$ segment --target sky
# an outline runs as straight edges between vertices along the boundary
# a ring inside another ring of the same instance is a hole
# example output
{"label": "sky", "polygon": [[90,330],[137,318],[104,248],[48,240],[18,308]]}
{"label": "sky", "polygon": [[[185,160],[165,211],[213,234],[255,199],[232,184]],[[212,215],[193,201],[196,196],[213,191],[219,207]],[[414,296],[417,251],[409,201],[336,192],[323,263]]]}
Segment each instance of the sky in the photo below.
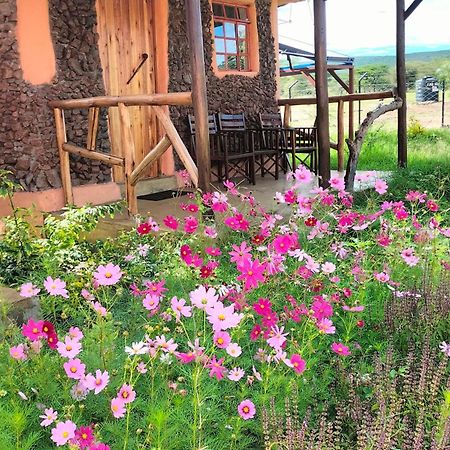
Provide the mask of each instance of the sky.
{"label": "sky", "polygon": [[[396,0],[327,0],[327,45],[330,50],[349,55],[382,54],[395,54],[396,15]],[[450,0],[424,0],[406,21],[406,38],[407,52],[450,49]],[[289,5],[279,8],[279,28],[280,42],[292,45],[297,41],[297,46],[305,50],[312,50],[305,45],[313,43],[313,0],[306,1]],[[407,7],[411,4],[413,0],[406,0]]]}

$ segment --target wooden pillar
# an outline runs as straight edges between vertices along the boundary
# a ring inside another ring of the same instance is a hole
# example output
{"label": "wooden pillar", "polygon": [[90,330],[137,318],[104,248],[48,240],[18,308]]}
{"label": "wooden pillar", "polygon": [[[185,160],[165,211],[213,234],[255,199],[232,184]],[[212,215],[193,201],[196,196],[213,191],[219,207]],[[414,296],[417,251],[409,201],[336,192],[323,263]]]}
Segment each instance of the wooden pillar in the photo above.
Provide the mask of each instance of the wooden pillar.
{"label": "wooden pillar", "polygon": [[64,112],[61,108],[54,108],[54,114],[56,130],[56,137],[60,161],[60,167],[61,177],[65,200],[65,204],[74,204],[74,199],[71,181],[69,152],[64,151],[63,146],[67,141]]}
{"label": "wooden pillar", "polygon": [[[354,136],[354,102],[350,100],[349,105],[349,122],[348,137],[349,139],[353,140]],[[349,80],[348,84],[349,88],[349,94],[355,93],[354,92],[355,85],[354,76],[354,67],[349,68]]]}
{"label": "wooden pillar", "polygon": [[407,89],[406,84],[405,46],[405,0],[397,0],[397,10],[396,14],[397,24],[396,53],[396,60],[397,82],[398,95],[403,101],[402,107],[398,111],[398,167],[407,167],[407,108],[406,93]]}
{"label": "wooden pillar", "polygon": [[192,76],[192,99],[194,111],[196,128],[195,130],[196,152],[196,156],[199,178],[198,183],[198,187],[204,192],[210,191],[211,173],[209,138],[208,113],[207,95],[203,40],[201,9],[200,0],[187,0],[185,3],[187,22],[188,35],[190,47],[191,70]]}
{"label": "wooden pillar", "polygon": [[344,152],[345,138],[344,133],[345,135],[344,111],[344,101],[342,100],[338,102],[337,123],[337,131],[338,135],[337,140],[338,164],[338,171],[340,172],[344,170]]}
{"label": "wooden pillar", "polygon": [[319,158],[319,167],[320,185],[326,188],[329,186],[330,172],[330,148],[329,125],[329,106],[328,102],[327,61],[326,34],[326,7],[325,0],[314,0],[314,31],[315,53],[316,90],[317,104],[317,127]]}

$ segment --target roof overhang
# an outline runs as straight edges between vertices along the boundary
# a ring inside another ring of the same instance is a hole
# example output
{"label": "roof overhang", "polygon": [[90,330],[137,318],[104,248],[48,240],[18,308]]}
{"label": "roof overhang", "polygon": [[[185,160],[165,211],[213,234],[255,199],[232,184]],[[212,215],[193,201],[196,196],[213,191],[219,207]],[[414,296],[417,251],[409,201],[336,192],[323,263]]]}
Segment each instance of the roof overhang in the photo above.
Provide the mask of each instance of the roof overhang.
{"label": "roof overhang", "polygon": [[278,6],[283,6],[287,4],[297,3],[299,2],[306,1],[304,0],[278,0]]}

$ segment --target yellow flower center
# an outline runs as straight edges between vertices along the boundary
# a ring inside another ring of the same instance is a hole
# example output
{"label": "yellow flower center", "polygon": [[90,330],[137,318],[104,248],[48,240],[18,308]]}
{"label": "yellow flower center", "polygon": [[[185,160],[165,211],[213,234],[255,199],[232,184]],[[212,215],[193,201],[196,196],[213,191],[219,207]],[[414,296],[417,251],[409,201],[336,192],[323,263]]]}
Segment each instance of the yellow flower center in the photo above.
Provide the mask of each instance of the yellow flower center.
{"label": "yellow flower center", "polygon": [[77,372],[77,368],[75,367],[71,367],[70,370],[72,373],[76,373]]}
{"label": "yellow flower center", "polygon": [[118,406],[117,405],[113,405],[112,408],[112,409],[115,413],[118,409]]}
{"label": "yellow flower center", "polygon": [[101,379],[96,379],[95,383],[97,386],[101,385],[102,382]]}
{"label": "yellow flower center", "polygon": [[218,344],[223,344],[224,343],[224,339],[222,338],[218,338],[217,341]]}
{"label": "yellow flower center", "polygon": [[127,398],[129,395],[127,391],[125,391],[122,393],[122,397],[124,398]]}
{"label": "yellow flower center", "polygon": [[219,314],[218,317],[218,319],[222,321],[225,320],[225,315],[223,314]]}
{"label": "yellow flower center", "polygon": [[86,440],[88,436],[87,435],[86,433],[83,433],[81,437]]}
{"label": "yellow flower center", "polygon": [[32,332],[36,334],[37,333],[39,332],[38,328],[34,328],[33,327]]}
{"label": "yellow flower center", "polygon": [[63,438],[67,438],[69,435],[70,434],[66,431],[65,430],[62,434]]}
{"label": "yellow flower center", "polygon": [[71,345],[67,345],[66,348],[67,351],[71,351],[72,350],[72,346]]}
{"label": "yellow flower center", "polygon": [[106,272],[105,275],[106,278],[111,278],[112,276],[113,275],[109,272]]}
{"label": "yellow flower center", "polygon": [[253,270],[252,272],[251,270],[247,272],[247,274],[248,276],[252,276],[253,274]]}
{"label": "yellow flower center", "polygon": [[244,414],[245,413],[249,413],[250,410],[249,407],[245,406],[243,409]]}

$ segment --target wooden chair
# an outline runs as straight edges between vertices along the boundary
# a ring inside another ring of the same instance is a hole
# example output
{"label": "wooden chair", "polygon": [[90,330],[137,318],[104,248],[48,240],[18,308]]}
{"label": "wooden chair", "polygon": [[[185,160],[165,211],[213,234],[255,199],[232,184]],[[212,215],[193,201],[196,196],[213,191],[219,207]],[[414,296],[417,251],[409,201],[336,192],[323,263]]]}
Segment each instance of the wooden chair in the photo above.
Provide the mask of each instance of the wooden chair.
{"label": "wooden chair", "polygon": [[[218,130],[216,119],[215,115],[208,115],[208,121],[210,140],[210,157],[212,174],[220,181],[224,181],[238,176],[242,176],[251,183],[255,185],[254,166],[254,156],[253,146],[248,134],[238,129],[227,131]],[[189,114],[188,118],[191,137],[191,145],[192,151],[195,155],[195,117]]]}
{"label": "wooden chair", "polygon": [[219,129],[224,132],[237,131],[248,134],[249,143],[255,155],[254,172],[260,171],[262,178],[267,173],[274,177],[277,180],[279,176],[279,151],[267,146],[265,137],[260,129],[253,129],[247,128],[244,113],[234,114],[227,114],[219,113],[218,115]]}
{"label": "wooden chair", "polygon": [[273,146],[277,147],[281,155],[281,165],[286,174],[287,169],[296,171],[298,161],[307,167],[308,169],[317,174],[317,131],[316,127],[295,127],[284,128],[282,123],[281,114],[278,113],[274,114],[260,114],[260,125],[264,132],[274,134],[270,140]]}

